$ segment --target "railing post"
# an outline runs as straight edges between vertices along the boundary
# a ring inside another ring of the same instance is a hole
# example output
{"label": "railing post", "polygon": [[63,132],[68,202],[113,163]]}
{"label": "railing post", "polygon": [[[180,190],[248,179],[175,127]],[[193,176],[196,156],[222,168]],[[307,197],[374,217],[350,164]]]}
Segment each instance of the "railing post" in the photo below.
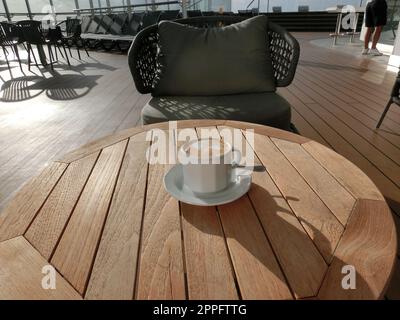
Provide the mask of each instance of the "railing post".
{"label": "railing post", "polygon": [[25,0],[26,5],[28,13],[28,16],[31,21],[33,18],[29,2],[29,0]]}
{"label": "railing post", "polygon": [[7,3],[7,1],[6,0],[2,0],[4,8],[7,18],[7,19],[10,23],[12,21],[11,17]]}
{"label": "railing post", "polygon": [[110,15],[112,11],[111,7],[110,0],[106,0],[106,4],[108,8],[107,11]]}
{"label": "railing post", "polygon": [[182,0],[182,12],[183,18],[187,18],[187,0]]}
{"label": "railing post", "polygon": [[[74,0],[75,2],[75,7],[76,9],[80,9],[79,2],[79,0]],[[79,18],[81,14],[80,11],[77,11],[76,13],[78,18]]]}
{"label": "railing post", "polygon": [[94,15],[94,11],[93,8],[94,8],[93,4],[93,0],[89,0],[89,3],[90,7],[92,10],[91,9],[92,17]]}
{"label": "railing post", "polygon": [[131,1],[132,0],[126,0],[126,4],[128,7],[127,12],[130,13],[132,12]]}

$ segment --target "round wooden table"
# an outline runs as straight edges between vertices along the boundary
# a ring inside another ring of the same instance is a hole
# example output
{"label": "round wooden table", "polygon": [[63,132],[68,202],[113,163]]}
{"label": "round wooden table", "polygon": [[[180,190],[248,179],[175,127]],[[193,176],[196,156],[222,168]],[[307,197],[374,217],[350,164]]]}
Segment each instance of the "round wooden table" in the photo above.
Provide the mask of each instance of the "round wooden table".
{"label": "round wooden table", "polygon": [[[157,128],[168,129],[168,123],[130,129],[91,143],[48,165],[42,173],[23,187],[0,216],[0,298],[69,299],[265,299],[376,299],[382,297],[391,276],[396,254],[396,233],[390,210],[378,189],[360,169],[330,149],[303,137],[275,129],[252,124],[228,121],[181,121],[177,129],[202,127],[251,129],[255,129],[254,148],[257,156],[256,164],[267,169],[253,172],[253,184],[248,194],[233,203],[217,207],[196,207],[179,202],[169,196],[163,186],[163,176],[171,166],[159,164],[148,165],[145,155],[150,143],[146,141],[147,131]],[[42,279],[51,286],[52,269],[57,289],[42,289]]]}

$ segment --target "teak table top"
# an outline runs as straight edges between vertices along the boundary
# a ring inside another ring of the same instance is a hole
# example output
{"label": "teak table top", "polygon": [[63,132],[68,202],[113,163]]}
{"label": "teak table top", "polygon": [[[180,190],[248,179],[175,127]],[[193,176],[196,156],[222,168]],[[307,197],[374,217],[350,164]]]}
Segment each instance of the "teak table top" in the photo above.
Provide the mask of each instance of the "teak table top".
{"label": "teak table top", "polygon": [[[253,184],[249,193],[234,203],[217,207],[196,207],[178,202],[167,194],[163,186],[163,177],[170,165],[148,165],[145,154],[150,144],[145,138],[147,131],[157,128],[168,129],[168,123],[130,129],[94,142],[67,155],[46,167],[42,173],[23,187],[0,216],[0,299],[280,299],[376,299],[382,297],[391,276],[396,254],[396,233],[390,210],[378,189],[362,171],[338,154],[317,143],[297,135],[271,128],[241,122],[200,120],[178,122],[178,129],[203,127],[255,129],[254,146],[257,164],[267,168],[253,173]],[[56,270],[56,290],[42,289],[43,266],[51,264]],[[342,283],[353,284],[351,276],[355,269],[355,289],[344,289]]]}

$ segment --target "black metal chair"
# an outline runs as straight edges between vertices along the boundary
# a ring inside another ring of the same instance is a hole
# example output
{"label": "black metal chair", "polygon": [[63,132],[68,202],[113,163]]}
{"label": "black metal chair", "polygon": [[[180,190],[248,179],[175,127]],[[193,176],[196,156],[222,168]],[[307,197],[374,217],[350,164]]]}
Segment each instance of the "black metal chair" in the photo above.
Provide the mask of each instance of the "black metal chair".
{"label": "black metal chair", "polygon": [[59,23],[57,26],[60,27],[64,34],[62,34],[62,41],[69,49],[73,46],[75,46],[77,51],[79,60],[81,60],[80,47],[84,49],[89,58],[89,54],[85,45],[85,41],[81,38],[82,30],[82,25],[80,19],[68,19]]}
{"label": "black metal chair", "polygon": [[[43,35],[42,30],[42,26],[41,22],[37,21],[29,20],[23,20],[25,21],[20,21],[16,24],[20,29],[20,31],[25,42],[26,42],[28,55],[28,65],[29,71],[31,66],[31,54],[32,54],[35,64],[38,68],[39,65],[33,50],[32,45],[40,46],[47,45]],[[39,46],[38,49],[39,51]]]}
{"label": "black metal chair", "polygon": [[390,99],[387,105],[386,106],[384,111],[378,123],[376,128],[379,129],[381,126],[385,118],[387,113],[392,105],[393,104],[397,104],[395,105],[400,106],[400,72],[399,72],[396,78],[396,80],[394,86],[392,90]]}
{"label": "black metal chair", "polygon": [[[55,46],[55,50],[60,49],[61,45],[64,49],[65,55],[66,53],[65,47],[60,39],[61,29],[49,29],[48,35],[50,39],[46,39],[44,32],[42,28],[42,24],[40,21],[28,20],[24,21],[19,21],[17,24],[20,28],[23,37],[27,44],[28,52],[28,66],[30,71],[31,63],[31,53],[33,57],[36,65],[38,68],[38,63],[32,47],[32,45],[36,45],[41,56],[41,60],[43,65],[48,64],[45,62],[46,56],[43,50],[43,46],[47,46],[50,62],[51,68],[54,69],[54,63],[57,62],[53,55],[51,47],[53,45]],[[67,61],[69,65],[68,56]],[[56,55],[57,57],[57,50]]]}
{"label": "black metal chair", "polygon": [[22,44],[22,37],[19,32],[19,29],[14,25],[10,23],[7,23],[3,22],[1,23],[0,24],[0,45],[2,48],[4,53],[8,68],[10,69],[10,66],[8,56],[8,52],[6,49],[8,46],[14,52],[18,60],[21,71],[22,69],[23,71],[21,61],[18,49],[18,44]]}
{"label": "black metal chair", "polygon": [[[136,88],[142,94],[153,93],[153,82],[158,70],[157,60],[158,44],[158,25],[153,25],[141,31],[136,37],[131,47],[128,59],[130,68]],[[300,46],[296,39],[284,29],[278,25],[269,21],[268,24],[268,41],[270,42],[265,44],[269,47],[274,73],[275,83],[276,87],[285,87],[291,84],[295,75],[300,54]],[[245,17],[231,16],[221,16],[199,17],[175,20],[175,22],[201,28],[221,27],[242,21],[246,19]],[[193,97],[183,97],[187,100],[182,105],[183,112],[175,111],[181,107],[161,110],[163,119],[158,122],[180,119],[184,119],[189,113],[190,103],[185,103]],[[284,98],[275,93],[270,94],[271,101],[262,101],[269,107],[285,109],[285,113],[288,108],[290,114],[290,105]],[[279,128],[294,131],[289,119],[285,124],[279,125]],[[212,115],[205,113],[200,116],[205,120],[209,116],[215,117],[214,112]],[[142,111],[142,119],[145,125],[151,122],[143,117],[145,111]],[[144,110],[149,106],[148,110],[152,108],[151,103],[153,99],[145,106]],[[161,102],[165,105],[169,104],[162,102],[160,98],[155,103]],[[197,108],[195,100],[192,105]],[[245,103],[241,107],[246,108]],[[237,120],[235,119],[223,118],[230,120]],[[260,122],[262,119],[256,120]],[[243,119],[240,121],[247,121]]]}
{"label": "black metal chair", "polygon": [[[69,66],[70,66],[70,62],[67,53],[65,46],[65,40],[62,33],[61,28],[57,25],[55,29],[49,29],[47,34],[47,38],[46,40],[49,45],[51,50],[51,45],[54,45],[54,47],[56,55],[56,60],[58,60],[58,58],[57,49],[58,49],[63,57],[64,57],[62,52],[61,49],[62,47],[65,54],[65,59],[66,59]],[[53,62],[51,59],[51,66],[53,69]],[[72,56],[70,48],[69,49],[70,55]],[[51,51],[50,49],[49,53],[50,55]]]}

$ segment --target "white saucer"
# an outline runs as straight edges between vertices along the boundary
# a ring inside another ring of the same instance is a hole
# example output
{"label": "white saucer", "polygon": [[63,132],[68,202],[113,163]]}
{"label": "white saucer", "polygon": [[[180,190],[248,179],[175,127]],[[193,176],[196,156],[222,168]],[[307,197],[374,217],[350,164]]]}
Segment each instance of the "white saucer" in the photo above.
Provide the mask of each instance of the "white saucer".
{"label": "white saucer", "polygon": [[[219,192],[210,194],[195,194],[183,184],[183,169],[181,164],[177,164],[164,176],[164,184],[165,188],[170,195],[180,201],[188,204],[200,206],[215,206],[230,203],[240,198],[249,191],[252,181],[251,176],[236,176],[236,179],[225,189]],[[233,169],[233,173],[235,176],[235,169]]]}

